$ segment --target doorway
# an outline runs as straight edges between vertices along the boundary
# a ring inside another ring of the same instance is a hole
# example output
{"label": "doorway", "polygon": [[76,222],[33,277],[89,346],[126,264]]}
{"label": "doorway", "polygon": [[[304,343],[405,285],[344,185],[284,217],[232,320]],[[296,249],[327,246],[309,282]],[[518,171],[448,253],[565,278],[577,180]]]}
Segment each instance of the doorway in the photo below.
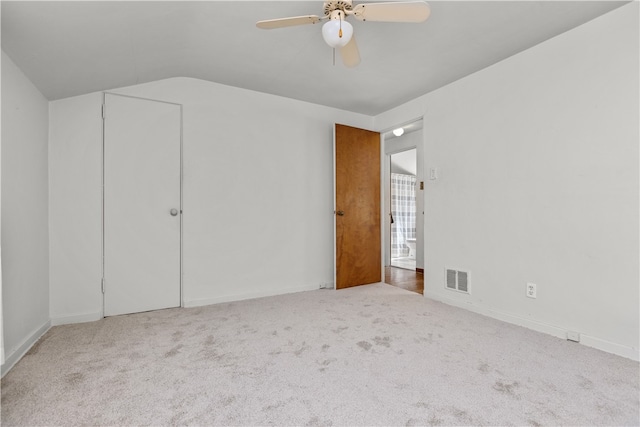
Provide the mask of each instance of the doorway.
{"label": "doorway", "polygon": [[417,247],[416,236],[416,195],[417,173],[417,150],[415,148],[395,153],[390,156],[390,200],[391,244],[391,266],[416,271],[416,253]]}
{"label": "doorway", "polygon": [[182,107],[176,104],[106,93],[103,106],[103,162],[104,183],[103,202],[103,276],[104,316],[110,316],[181,306],[181,159]]}
{"label": "doorway", "polygon": [[[424,254],[424,204],[425,200],[424,181],[424,144],[423,119],[420,118],[387,130],[382,135],[384,160],[383,193],[383,200],[384,212],[383,231],[384,265],[388,267],[396,265],[400,268],[411,269],[418,272],[424,272],[425,263]],[[392,223],[392,206],[391,191],[392,169],[394,173],[415,177],[415,227],[413,223],[413,218],[404,242],[398,240],[396,235],[395,249],[400,253],[394,253],[392,264],[392,227],[399,220],[404,220],[396,213]],[[403,263],[397,258],[409,258],[411,262]],[[415,238],[415,250],[412,251],[414,245],[412,240],[405,240]]]}

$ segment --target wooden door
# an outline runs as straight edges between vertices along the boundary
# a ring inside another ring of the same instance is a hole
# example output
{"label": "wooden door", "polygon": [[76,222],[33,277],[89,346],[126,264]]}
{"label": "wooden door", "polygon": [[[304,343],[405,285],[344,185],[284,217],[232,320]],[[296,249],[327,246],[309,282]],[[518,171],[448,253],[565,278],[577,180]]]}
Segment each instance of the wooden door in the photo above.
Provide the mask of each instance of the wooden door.
{"label": "wooden door", "polygon": [[380,192],[380,133],[336,124],[335,131],[335,181],[336,213],[335,217],[336,237],[336,289],[378,282],[382,282],[381,253]]}
{"label": "wooden door", "polygon": [[104,119],[104,315],[108,316],[181,306],[180,278],[181,264],[180,254],[181,206],[181,105],[111,94],[105,94]]}

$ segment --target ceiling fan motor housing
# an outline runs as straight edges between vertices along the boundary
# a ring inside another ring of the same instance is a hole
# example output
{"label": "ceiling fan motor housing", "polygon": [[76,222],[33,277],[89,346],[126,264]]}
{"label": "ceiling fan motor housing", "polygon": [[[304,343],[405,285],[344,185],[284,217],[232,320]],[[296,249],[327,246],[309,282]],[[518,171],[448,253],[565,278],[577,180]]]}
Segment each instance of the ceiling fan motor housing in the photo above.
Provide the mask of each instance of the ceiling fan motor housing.
{"label": "ceiling fan motor housing", "polygon": [[329,0],[324,2],[324,12],[325,16],[331,16],[332,12],[335,10],[349,11],[353,8],[352,4],[352,0]]}

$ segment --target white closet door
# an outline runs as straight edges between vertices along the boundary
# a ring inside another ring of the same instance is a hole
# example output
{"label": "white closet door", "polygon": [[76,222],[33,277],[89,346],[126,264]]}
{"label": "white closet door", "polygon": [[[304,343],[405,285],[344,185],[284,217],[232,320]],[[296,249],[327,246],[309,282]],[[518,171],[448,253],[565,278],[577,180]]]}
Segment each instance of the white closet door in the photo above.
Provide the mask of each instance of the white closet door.
{"label": "white closet door", "polygon": [[180,279],[181,261],[180,251],[181,213],[181,109],[180,105],[110,94],[105,94],[104,159],[104,315],[108,316],[181,306]]}

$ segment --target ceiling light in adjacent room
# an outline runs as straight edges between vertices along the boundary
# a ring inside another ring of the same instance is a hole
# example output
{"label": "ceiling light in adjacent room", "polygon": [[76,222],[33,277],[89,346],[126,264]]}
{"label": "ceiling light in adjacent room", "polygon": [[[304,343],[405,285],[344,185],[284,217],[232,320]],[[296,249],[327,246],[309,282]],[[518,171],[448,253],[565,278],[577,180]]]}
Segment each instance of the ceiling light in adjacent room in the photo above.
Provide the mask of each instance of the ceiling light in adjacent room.
{"label": "ceiling light in adjacent room", "polygon": [[401,126],[401,128],[396,128],[398,129],[393,130],[393,134],[397,137],[398,137],[404,134],[404,130]]}

